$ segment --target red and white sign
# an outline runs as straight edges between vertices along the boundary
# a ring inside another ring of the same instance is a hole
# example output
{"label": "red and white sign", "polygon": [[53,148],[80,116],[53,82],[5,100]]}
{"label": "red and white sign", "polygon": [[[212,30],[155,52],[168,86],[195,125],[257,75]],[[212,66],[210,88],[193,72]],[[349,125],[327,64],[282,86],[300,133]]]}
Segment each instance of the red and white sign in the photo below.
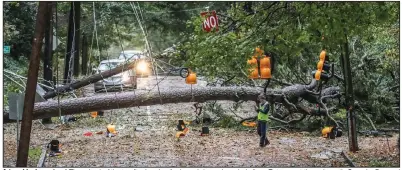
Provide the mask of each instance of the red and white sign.
{"label": "red and white sign", "polygon": [[205,18],[205,20],[203,22],[202,27],[204,31],[209,32],[213,29],[211,28],[215,28],[215,32],[217,32],[219,29],[219,25],[218,18],[215,11],[211,11],[213,12],[203,12],[202,11],[201,16]]}

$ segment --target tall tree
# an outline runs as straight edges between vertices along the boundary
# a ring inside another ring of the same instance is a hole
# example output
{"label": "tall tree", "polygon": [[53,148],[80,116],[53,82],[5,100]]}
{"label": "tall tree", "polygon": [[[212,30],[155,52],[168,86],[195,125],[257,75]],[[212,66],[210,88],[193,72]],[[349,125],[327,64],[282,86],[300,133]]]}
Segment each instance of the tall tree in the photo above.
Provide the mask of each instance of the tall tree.
{"label": "tall tree", "polygon": [[87,36],[84,34],[83,33],[82,40],[82,54],[80,55],[82,55],[81,59],[82,57],[81,67],[81,71],[83,75],[87,75],[88,71],[88,43]]}
{"label": "tall tree", "polygon": [[72,74],[72,70],[73,62],[71,58],[72,58],[74,54],[73,47],[74,32],[75,25],[74,22],[74,3],[76,2],[71,2],[70,12],[68,26],[67,45],[67,46],[64,59],[65,64],[64,65],[64,84],[69,83],[70,83]]}
{"label": "tall tree", "polygon": [[74,31],[75,29],[74,38],[74,65],[73,70],[74,76],[78,76],[80,72],[80,46],[81,32],[82,32],[80,28],[81,20],[81,2],[77,1],[78,2],[74,2]]}
{"label": "tall tree", "polygon": [[[53,77],[52,68],[53,48],[53,9],[53,5],[50,6],[48,6],[48,11],[47,11],[49,14],[46,19],[48,21],[46,26],[45,27],[45,50],[43,60],[43,74],[44,82],[42,82],[50,87],[52,87],[52,82],[51,84]],[[41,121],[44,123],[50,123],[52,119],[48,118]],[[47,91],[51,89],[43,88]],[[56,3],[52,2],[52,4]]]}

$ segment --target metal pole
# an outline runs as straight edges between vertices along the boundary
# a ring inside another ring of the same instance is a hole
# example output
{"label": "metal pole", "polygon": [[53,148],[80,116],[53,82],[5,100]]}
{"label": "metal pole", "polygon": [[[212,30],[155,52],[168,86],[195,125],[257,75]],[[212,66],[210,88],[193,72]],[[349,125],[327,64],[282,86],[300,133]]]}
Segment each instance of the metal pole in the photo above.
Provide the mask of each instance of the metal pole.
{"label": "metal pole", "polygon": [[22,120],[20,138],[18,149],[16,167],[27,167],[28,155],[29,148],[30,138],[32,127],[32,123],[33,113],[35,98],[36,89],[38,77],[38,73],[40,62],[40,53],[43,42],[42,42],[44,35],[45,30],[45,26],[49,21],[46,20],[47,15],[49,14],[47,8],[52,2],[40,1],[36,18],[35,33],[34,38],[32,44],[32,52],[30,57],[30,61],[28,75],[27,86],[24,101],[23,113]]}
{"label": "metal pole", "polygon": [[[20,118],[18,110],[17,113],[17,123],[16,121],[17,125],[16,123],[17,129],[17,134],[16,138],[17,144],[17,151],[18,153],[19,139],[19,126]],[[16,102],[17,108],[21,107],[19,105],[19,100],[17,100],[17,104]]]}

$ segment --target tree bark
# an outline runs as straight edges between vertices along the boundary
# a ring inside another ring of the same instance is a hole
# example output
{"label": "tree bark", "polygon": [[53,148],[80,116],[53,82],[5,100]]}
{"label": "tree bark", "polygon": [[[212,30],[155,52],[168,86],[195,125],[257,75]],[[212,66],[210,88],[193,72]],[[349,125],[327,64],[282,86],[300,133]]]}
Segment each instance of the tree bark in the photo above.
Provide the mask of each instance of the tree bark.
{"label": "tree bark", "polygon": [[87,72],[88,66],[87,68],[88,60],[88,49],[87,38],[85,34],[83,34],[82,39],[82,52],[81,57],[82,55],[81,60],[82,58],[81,67],[81,72],[83,75],[87,75],[89,73]]}
{"label": "tree bark", "polygon": [[[43,74],[44,80],[43,84],[47,85],[50,87],[52,87],[51,83],[53,78],[52,68],[53,44],[53,27],[52,23],[53,19],[52,14],[53,6],[48,6],[48,12],[49,14],[46,19],[48,21],[46,26],[45,37],[45,50],[43,60]],[[51,123],[51,118],[46,118],[42,120],[42,123]],[[43,88],[47,91],[51,90],[45,87]]]}
{"label": "tree bark", "polygon": [[[60,107],[62,115],[71,114],[76,114],[100,110],[106,110],[140,106],[144,106],[170,103],[197,102],[204,102],[210,100],[230,100],[234,101],[241,100],[247,101],[252,100],[253,102],[262,91],[262,88],[246,87],[245,88],[239,87],[235,88],[229,87],[215,87],[213,88],[197,88],[192,90],[186,89],[182,89],[165,91],[161,91],[160,97],[158,91],[147,93],[149,92],[126,92],[115,94],[103,95],[66,100],[60,101],[60,105],[59,107],[57,101],[51,101],[38,103],[35,105],[34,118],[39,119],[58,115],[58,108]],[[162,103],[161,102],[160,98],[162,99]]]}
{"label": "tree bark", "polygon": [[31,53],[26,90],[24,102],[23,113],[21,128],[20,139],[18,147],[16,167],[27,167],[28,156],[30,137],[32,126],[33,111],[34,109],[35,94],[37,83],[39,66],[40,62],[40,53],[42,45],[42,42],[45,30],[44,26],[51,21],[46,20],[48,14],[48,7],[51,2],[46,2],[44,1],[39,3],[38,11],[36,19],[35,34],[32,44],[32,53]]}
{"label": "tree bark", "polygon": [[[104,95],[100,95],[75,99],[65,100],[60,101],[60,107],[56,101],[50,101],[38,103],[35,104],[34,115],[34,119],[40,119],[50,117],[59,116],[59,107],[62,115],[83,113],[92,111],[118,109],[130,107],[154,105],[170,103],[203,102],[210,100],[247,101],[256,101],[258,95],[263,93],[264,88],[254,87],[205,87],[203,88],[197,88],[192,91],[189,89],[182,89],[161,91],[160,97],[158,92],[125,92],[116,94]],[[284,98],[301,98],[308,101],[307,98],[313,98],[314,100],[310,99],[309,103],[318,103],[321,99],[317,98],[318,94],[312,94],[306,90],[316,87],[315,79],[308,85],[301,85],[297,84],[281,89],[267,89],[267,96],[274,96],[274,101],[278,103],[283,103],[283,105],[291,110],[290,113],[302,113],[303,115],[318,116],[325,116],[326,113],[323,109],[319,111],[315,108],[311,108],[302,105],[297,101],[293,103],[286,103],[290,101]],[[322,96],[326,98],[337,98],[339,93],[339,87],[330,87],[323,90]],[[3,122],[9,122],[5,116]],[[295,108],[291,108],[293,104]],[[328,109],[332,111],[334,109]]]}
{"label": "tree bark", "polygon": [[75,50],[74,57],[74,61],[73,68],[74,66],[73,72],[75,77],[79,76],[80,70],[80,48],[80,38],[81,32],[80,27],[81,9],[81,4],[79,1],[75,1],[74,4],[74,25],[75,29],[74,40],[74,52]]}
{"label": "tree bark", "polygon": [[[263,89],[254,87],[211,87],[209,88],[195,88],[192,92],[188,89],[182,89],[161,91],[160,96],[158,92],[125,92],[116,94],[104,95],[60,101],[60,107],[62,115],[69,114],[75,114],[93,111],[114,109],[141,106],[170,103],[197,102],[204,102],[210,100],[226,100],[237,101],[241,100],[246,101],[255,101],[259,94],[263,93]],[[315,81],[314,79],[310,85],[301,85],[297,84],[292,86],[281,89],[267,89],[267,95],[274,95],[274,102],[285,102],[285,98],[295,98],[302,97],[304,93],[302,92],[315,87]],[[35,105],[34,117],[38,119],[41,118],[50,117],[58,114],[58,103],[55,101],[50,101],[46,102],[42,102]],[[162,99],[162,103],[161,102],[160,98]]]}
{"label": "tree bark", "polygon": [[[45,81],[42,83],[44,84],[51,87],[52,86],[50,82],[52,81],[52,62],[53,48],[52,50],[53,42],[53,35],[52,16],[52,6],[49,6],[48,8],[48,12],[49,14],[46,19],[48,21],[46,26],[45,37],[45,48],[43,60],[43,77]],[[45,86],[44,88],[47,92],[49,89],[48,90]]]}
{"label": "tree bark", "polygon": [[350,151],[355,152],[359,150],[358,148],[357,135],[356,122],[356,118],[354,112],[354,107],[353,86],[351,68],[350,64],[350,60],[349,47],[346,32],[345,33],[345,40],[343,46],[343,55],[342,53],[343,61],[343,68],[344,72],[345,82],[344,84],[346,93],[345,98],[346,107],[348,120],[348,129],[349,149]]}
{"label": "tree bark", "polygon": [[75,2],[71,2],[70,12],[69,17],[67,41],[67,46],[64,61],[65,62],[64,67],[65,65],[64,72],[64,84],[70,83],[71,73],[71,68],[72,62],[70,62],[72,54],[74,54],[74,51],[72,51],[73,41],[74,35],[73,37],[74,30],[73,9],[73,3]]}
{"label": "tree bark", "polygon": [[125,71],[134,68],[136,62],[134,60],[133,62],[127,63],[125,64],[110,70],[108,70],[99,74],[96,74],[82,80],[79,80],[69,84],[65,85],[61,87],[56,88],[56,91],[54,90],[47,92],[44,96],[45,99],[53,98],[53,97],[57,96],[58,93],[62,93],[66,92],[83,87],[90,84],[94,83],[101,80],[105,78],[107,78]]}

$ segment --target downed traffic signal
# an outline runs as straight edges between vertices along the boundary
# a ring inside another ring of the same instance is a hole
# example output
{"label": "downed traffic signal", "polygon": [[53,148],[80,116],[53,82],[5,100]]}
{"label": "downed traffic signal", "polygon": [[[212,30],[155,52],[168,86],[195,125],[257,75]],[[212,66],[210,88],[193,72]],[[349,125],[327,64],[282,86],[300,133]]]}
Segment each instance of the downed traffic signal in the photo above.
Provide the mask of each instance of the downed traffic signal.
{"label": "downed traffic signal", "polygon": [[248,60],[247,62],[250,66],[251,64],[251,67],[249,71],[250,72],[249,77],[249,78],[253,79],[257,79],[259,78],[258,67],[258,62],[256,57],[254,56],[253,55],[252,59]]}
{"label": "downed traffic signal", "polygon": [[331,67],[328,60],[329,60],[329,58],[326,54],[326,52],[324,49],[320,54],[319,58],[320,58],[319,62],[317,64],[317,70],[313,71],[312,74],[315,79],[318,80],[322,79],[327,80],[329,79],[329,72]]}
{"label": "downed traffic signal", "polygon": [[272,77],[271,72],[271,66],[270,57],[263,55],[264,52],[258,46],[255,50],[256,52],[254,56],[249,60],[247,62],[251,67],[249,71],[249,78],[254,79],[259,79],[257,78],[264,79],[269,79]]}
{"label": "downed traffic signal", "polygon": [[191,71],[187,74],[189,75],[186,77],[186,84],[197,84],[197,80],[196,73],[195,73]]}
{"label": "downed traffic signal", "polygon": [[271,69],[270,58],[264,55],[263,56],[260,60],[260,78],[263,79],[268,79],[272,77],[271,74]]}

